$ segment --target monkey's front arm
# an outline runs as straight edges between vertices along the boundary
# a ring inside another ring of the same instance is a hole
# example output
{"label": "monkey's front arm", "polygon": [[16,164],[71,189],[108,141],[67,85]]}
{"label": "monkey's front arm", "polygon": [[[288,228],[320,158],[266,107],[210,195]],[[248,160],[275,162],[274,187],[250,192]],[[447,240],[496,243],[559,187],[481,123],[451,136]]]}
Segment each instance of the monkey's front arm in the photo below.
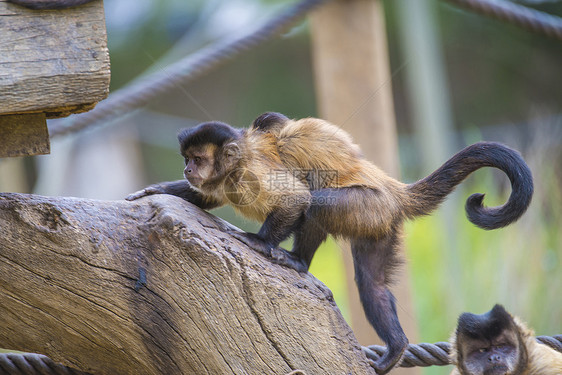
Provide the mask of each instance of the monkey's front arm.
{"label": "monkey's front arm", "polygon": [[151,185],[147,187],[129,195],[124,199],[131,201],[139,199],[146,196],[157,194],[168,194],[177,196],[190,202],[203,209],[210,209],[218,207],[222,205],[222,203],[218,201],[205,196],[192,188],[187,180],[179,180],[175,181],[165,182]]}
{"label": "monkey's front arm", "polygon": [[[296,270],[300,272],[307,272],[309,264],[298,256],[279,247],[280,242],[288,238],[301,222],[308,205],[308,199],[302,199],[299,205],[288,207],[279,207],[271,210],[258,233],[231,232],[232,236],[256,250],[276,263]],[[168,194],[177,196],[203,209],[210,209],[222,206],[223,203],[208,197],[193,189],[187,180],[179,180],[154,184],[129,195],[124,199],[131,201],[155,194]]]}

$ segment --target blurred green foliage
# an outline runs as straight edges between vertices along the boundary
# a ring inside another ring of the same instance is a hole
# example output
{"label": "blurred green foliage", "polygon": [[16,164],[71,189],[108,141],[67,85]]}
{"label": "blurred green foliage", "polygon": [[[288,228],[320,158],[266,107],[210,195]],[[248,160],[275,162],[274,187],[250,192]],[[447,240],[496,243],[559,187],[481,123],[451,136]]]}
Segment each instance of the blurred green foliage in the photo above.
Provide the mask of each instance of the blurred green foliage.
{"label": "blurred green foliage", "polygon": [[[532,204],[524,216],[517,222],[503,229],[487,231],[478,228],[468,221],[464,212],[464,199],[474,192],[486,192],[485,204],[491,206],[502,204],[510,193],[509,184],[505,182],[506,178],[489,170],[479,171],[462,185],[454,203],[457,213],[452,226],[455,230],[451,247],[447,247],[444,232],[443,213],[440,208],[432,215],[407,223],[405,227],[405,248],[411,272],[411,285],[418,322],[419,336],[422,342],[446,341],[455,329],[457,317],[463,312],[485,313],[496,303],[502,304],[513,314],[519,316],[540,335],[552,335],[561,333],[562,289],[562,209],[562,194],[560,188],[562,181],[562,172],[559,167],[562,151],[557,145],[561,133],[558,129],[543,130],[541,134],[535,134],[524,156],[534,173],[535,192]],[[334,241],[322,246],[314,260],[311,272],[333,290],[338,306],[343,306],[344,315],[348,319],[346,293],[341,284],[345,281],[340,251]],[[438,375],[450,373],[450,367],[430,367],[422,370],[424,374]],[[547,134],[556,135],[550,140],[545,139]]]}
{"label": "blurred green foliage", "polygon": [[[500,230],[484,231],[470,224],[464,216],[462,202],[458,202],[458,215],[455,219],[456,237],[453,248],[444,248],[442,241],[442,224],[439,213],[407,225],[406,245],[411,262],[413,294],[419,321],[420,336],[425,343],[447,339],[456,325],[456,316],[465,311],[480,313],[486,312],[496,303],[501,303],[513,314],[520,316],[540,335],[550,335],[559,334],[561,329],[562,291],[562,236],[560,230],[562,226],[562,197],[560,193],[560,147],[555,147],[543,138],[541,142],[535,142],[525,155],[534,173],[535,185],[535,195],[529,210],[517,223]],[[498,190],[498,182],[490,172],[479,172],[464,190],[463,196],[468,196],[468,192],[486,192],[486,203],[490,205],[501,204],[510,192]],[[446,369],[432,368],[423,371],[427,374],[447,374]]]}
{"label": "blurred green foliage", "polygon": [[315,255],[314,259],[309,271],[317,278],[323,282],[332,292],[337,305],[345,319],[349,322],[350,320],[349,302],[347,298],[347,283],[345,271],[343,265],[342,251],[338,244],[330,237],[327,242],[320,247]]}

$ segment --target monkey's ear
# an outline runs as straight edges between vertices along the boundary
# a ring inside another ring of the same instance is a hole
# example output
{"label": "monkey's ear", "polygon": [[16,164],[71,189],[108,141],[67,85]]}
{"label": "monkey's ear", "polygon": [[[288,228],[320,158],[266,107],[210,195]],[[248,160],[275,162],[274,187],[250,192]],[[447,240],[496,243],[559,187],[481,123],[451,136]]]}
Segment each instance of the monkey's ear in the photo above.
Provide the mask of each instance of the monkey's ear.
{"label": "monkey's ear", "polygon": [[241,155],[241,151],[239,146],[236,142],[232,142],[223,146],[223,156],[226,164],[230,167],[232,166],[240,159]]}

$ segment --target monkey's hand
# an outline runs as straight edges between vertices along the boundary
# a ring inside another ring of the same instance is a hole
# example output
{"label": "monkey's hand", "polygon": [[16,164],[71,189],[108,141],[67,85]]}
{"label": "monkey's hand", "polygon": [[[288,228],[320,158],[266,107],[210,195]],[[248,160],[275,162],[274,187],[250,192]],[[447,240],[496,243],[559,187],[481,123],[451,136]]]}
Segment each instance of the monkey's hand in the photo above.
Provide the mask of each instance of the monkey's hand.
{"label": "monkey's hand", "polygon": [[146,196],[157,194],[162,194],[166,193],[163,188],[159,185],[152,185],[133,193],[129,195],[125,198],[126,200],[131,201],[139,199]]}
{"label": "monkey's hand", "polygon": [[232,231],[230,234],[251,248],[257,251],[268,258],[275,263],[295,270],[298,272],[308,272],[308,267],[303,260],[299,258],[292,253],[282,248],[270,245],[256,234],[244,232]]}

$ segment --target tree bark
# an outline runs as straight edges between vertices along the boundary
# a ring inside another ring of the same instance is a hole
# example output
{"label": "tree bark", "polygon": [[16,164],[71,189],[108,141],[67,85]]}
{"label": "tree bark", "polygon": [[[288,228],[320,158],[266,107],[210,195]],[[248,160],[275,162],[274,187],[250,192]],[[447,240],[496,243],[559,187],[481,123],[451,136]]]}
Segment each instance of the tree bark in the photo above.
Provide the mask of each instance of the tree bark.
{"label": "tree bark", "polygon": [[5,193],[0,196],[0,347],[45,354],[57,362],[95,374],[154,374],[173,373],[196,374],[285,374],[298,369],[308,374],[374,374],[351,330],[341,316],[328,289],[310,274],[303,274],[274,264],[228,234],[237,228],[176,197],[164,195],[156,195],[133,202],[121,201],[103,201]]}

